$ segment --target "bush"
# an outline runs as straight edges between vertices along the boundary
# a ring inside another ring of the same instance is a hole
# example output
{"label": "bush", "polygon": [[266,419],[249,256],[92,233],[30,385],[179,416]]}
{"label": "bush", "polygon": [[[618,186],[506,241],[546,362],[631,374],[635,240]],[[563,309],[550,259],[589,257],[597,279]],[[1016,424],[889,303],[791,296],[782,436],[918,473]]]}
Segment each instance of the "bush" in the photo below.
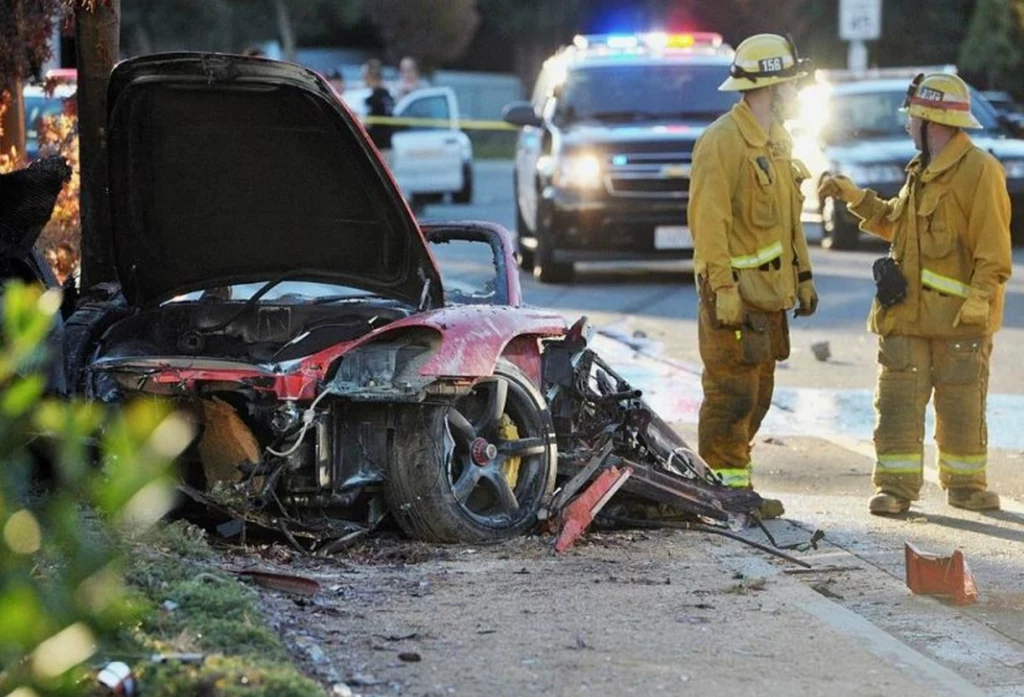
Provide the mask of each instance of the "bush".
{"label": "bush", "polygon": [[[191,425],[159,401],[139,400],[114,411],[90,403],[59,400],[44,395],[45,340],[60,306],[60,293],[14,282],[4,287],[0,368],[0,530],[0,671],[0,696],[19,690],[18,697],[39,694],[79,694],[82,690],[86,663],[107,639],[113,640],[136,612],[125,596],[122,572],[124,560],[113,543],[120,531],[144,531],[166,512],[172,500],[171,463],[192,438]],[[40,486],[36,473],[47,471],[46,487]]]}

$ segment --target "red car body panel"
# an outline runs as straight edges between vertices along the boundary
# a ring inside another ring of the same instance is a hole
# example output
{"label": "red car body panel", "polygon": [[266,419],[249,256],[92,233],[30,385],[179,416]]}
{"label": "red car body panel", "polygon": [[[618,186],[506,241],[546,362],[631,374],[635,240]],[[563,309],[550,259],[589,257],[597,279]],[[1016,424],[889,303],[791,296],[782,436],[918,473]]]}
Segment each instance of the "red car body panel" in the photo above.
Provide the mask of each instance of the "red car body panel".
{"label": "red car body panel", "polygon": [[[504,355],[539,384],[540,380],[540,354],[539,339],[562,336],[566,330],[565,320],[555,313],[525,308],[482,306],[454,306],[400,320],[351,342],[340,343],[277,370],[267,366],[233,369],[201,367],[202,359],[192,361],[195,367],[184,368],[168,366],[149,375],[147,381],[168,386],[175,384],[188,388],[199,382],[232,382],[245,384],[259,390],[273,393],[282,400],[310,400],[316,396],[318,387],[338,360],[360,346],[411,330],[424,328],[438,331],[441,341],[439,348],[420,370],[421,375],[467,382],[493,374],[497,361]],[[122,362],[120,368],[131,366],[130,362]]]}

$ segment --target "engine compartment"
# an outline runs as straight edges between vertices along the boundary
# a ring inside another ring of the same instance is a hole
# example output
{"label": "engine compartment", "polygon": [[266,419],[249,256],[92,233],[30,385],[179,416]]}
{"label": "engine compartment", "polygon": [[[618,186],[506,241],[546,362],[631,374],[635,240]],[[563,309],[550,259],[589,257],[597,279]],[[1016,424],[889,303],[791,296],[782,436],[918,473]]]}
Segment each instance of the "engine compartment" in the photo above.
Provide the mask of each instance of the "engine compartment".
{"label": "engine compartment", "polygon": [[411,308],[388,300],[362,299],[358,303],[322,304],[307,303],[299,304],[260,303],[247,307],[245,302],[193,302],[168,304],[136,313],[114,324],[103,337],[97,358],[120,358],[170,356],[190,356],[242,360],[259,364],[294,360],[343,342],[350,341],[412,314]]}

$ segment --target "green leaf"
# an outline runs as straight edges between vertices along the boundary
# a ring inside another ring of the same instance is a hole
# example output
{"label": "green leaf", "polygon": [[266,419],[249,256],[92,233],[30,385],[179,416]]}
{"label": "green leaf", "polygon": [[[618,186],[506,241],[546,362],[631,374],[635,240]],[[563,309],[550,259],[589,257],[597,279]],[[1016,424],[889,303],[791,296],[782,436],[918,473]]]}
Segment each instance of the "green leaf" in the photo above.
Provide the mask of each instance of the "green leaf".
{"label": "green leaf", "polygon": [[17,582],[6,587],[0,595],[0,627],[5,628],[0,634],[0,654],[12,649],[24,652],[36,644],[41,637],[46,635],[48,626],[38,594],[32,586],[24,582]]}
{"label": "green leaf", "polygon": [[13,418],[19,418],[25,415],[36,404],[43,394],[46,382],[43,376],[33,375],[15,382],[3,392],[2,398],[0,398],[0,409],[5,414]]}

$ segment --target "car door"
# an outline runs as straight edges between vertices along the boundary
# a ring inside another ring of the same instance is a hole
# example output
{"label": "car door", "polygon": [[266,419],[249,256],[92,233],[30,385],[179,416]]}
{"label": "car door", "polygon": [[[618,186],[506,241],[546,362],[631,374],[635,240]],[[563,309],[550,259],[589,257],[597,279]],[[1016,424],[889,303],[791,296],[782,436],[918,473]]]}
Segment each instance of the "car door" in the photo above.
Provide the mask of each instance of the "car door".
{"label": "car door", "polygon": [[458,109],[454,92],[449,88],[427,88],[416,91],[402,99],[396,106],[394,114],[398,119],[429,120],[436,123],[424,124],[413,122],[397,125],[392,140],[394,159],[393,170],[400,187],[406,195],[433,194],[457,191],[462,188],[463,169],[458,127]]}

